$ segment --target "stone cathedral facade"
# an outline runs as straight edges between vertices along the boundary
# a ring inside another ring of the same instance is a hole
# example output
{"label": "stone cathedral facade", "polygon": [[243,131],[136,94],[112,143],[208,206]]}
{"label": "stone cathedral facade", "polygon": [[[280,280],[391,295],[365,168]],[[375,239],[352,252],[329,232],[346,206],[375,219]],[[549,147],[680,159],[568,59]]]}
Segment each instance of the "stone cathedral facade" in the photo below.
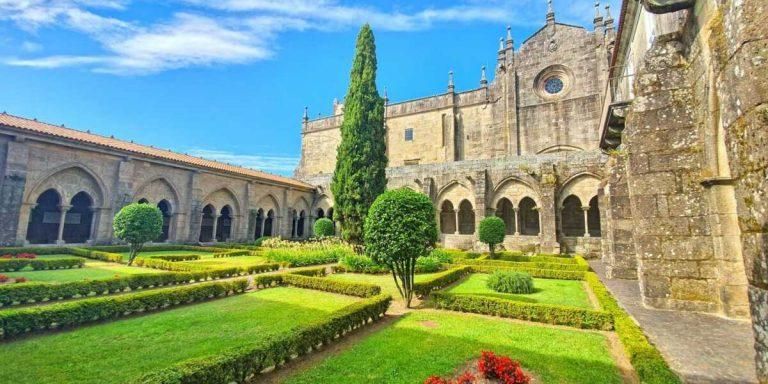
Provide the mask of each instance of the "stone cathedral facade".
{"label": "stone cathedral facade", "polygon": [[[517,48],[508,29],[506,39],[501,39],[494,68],[482,69],[478,88],[466,91],[456,91],[451,72],[445,93],[402,102],[387,102],[385,116],[389,165],[387,174],[390,188],[405,186],[430,195],[438,212],[441,241],[447,247],[469,248],[478,247],[475,233],[479,220],[491,214],[503,218],[507,225],[506,249],[537,249],[543,252],[575,251],[595,254],[600,251],[601,219],[597,195],[606,157],[599,149],[601,112],[608,71],[609,56],[615,37],[614,19],[609,15],[598,15],[590,29],[557,22],[551,4],[544,25]],[[302,132],[302,157],[295,176],[319,187],[324,199],[332,200],[329,186],[335,163],[335,150],[340,141],[340,128],[343,118],[343,105],[334,102],[334,116],[304,122]],[[489,81],[487,72],[492,72],[493,80]]]}

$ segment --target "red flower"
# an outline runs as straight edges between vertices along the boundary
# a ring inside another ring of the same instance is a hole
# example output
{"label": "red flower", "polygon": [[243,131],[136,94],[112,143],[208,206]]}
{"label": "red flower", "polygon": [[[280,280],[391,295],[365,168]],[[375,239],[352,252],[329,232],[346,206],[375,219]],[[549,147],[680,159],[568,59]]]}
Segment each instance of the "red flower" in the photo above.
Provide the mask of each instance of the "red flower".
{"label": "red flower", "polygon": [[436,376],[431,376],[425,380],[424,384],[450,384],[448,381],[440,377]]}
{"label": "red flower", "polygon": [[9,279],[10,278],[6,275],[2,274],[0,274],[0,283],[4,283],[8,281]]}
{"label": "red flower", "polygon": [[9,254],[5,254],[5,255],[0,256],[0,258],[5,259],[9,259],[13,258],[13,255]]}
{"label": "red flower", "polygon": [[524,374],[519,362],[511,359],[505,356],[498,356],[489,351],[483,351],[480,359],[478,363],[478,368],[485,378],[492,379],[498,379],[505,384],[529,384],[530,378]]}
{"label": "red flower", "polygon": [[20,253],[16,255],[16,258],[23,259],[34,259],[37,257],[36,254],[30,253]]}
{"label": "red flower", "polygon": [[471,372],[467,371],[461,375],[456,379],[455,384],[471,384],[475,382],[475,378],[473,374]]}

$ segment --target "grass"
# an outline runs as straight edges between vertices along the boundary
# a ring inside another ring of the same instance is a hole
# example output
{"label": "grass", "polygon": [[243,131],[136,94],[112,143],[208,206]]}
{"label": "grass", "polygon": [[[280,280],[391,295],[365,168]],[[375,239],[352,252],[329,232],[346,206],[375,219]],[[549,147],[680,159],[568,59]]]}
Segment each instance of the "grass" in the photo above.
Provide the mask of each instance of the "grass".
{"label": "grass", "polygon": [[[382,293],[390,294],[395,300],[400,299],[400,295],[394,282],[392,275],[390,274],[373,275],[369,274],[345,273],[329,275],[327,278],[341,281],[358,282],[374,284],[380,286],[382,289]],[[429,274],[420,274],[416,275],[415,279],[416,283],[436,274],[437,273],[431,273]]]}
{"label": "grass", "polygon": [[293,327],[320,319],[329,313],[355,302],[355,298],[316,291],[287,287],[274,288],[144,316],[87,327],[75,330],[0,344],[0,382],[21,384],[30,383],[110,383],[130,381],[149,371],[162,368],[186,359],[211,355],[230,348],[255,343],[265,336],[287,331]]}
{"label": "grass", "polygon": [[487,287],[486,282],[490,275],[486,274],[472,274],[467,279],[448,289],[448,293],[459,294],[468,294],[520,301],[531,303],[536,303],[569,306],[583,308],[594,309],[589,300],[582,281],[546,279],[535,278],[534,281],[535,292],[531,294],[510,294],[497,292]]}
{"label": "grass", "polygon": [[202,265],[212,267],[223,267],[244,266],[269,262],[266,258],[258,256],[237,256],[239,257],[215,258],[217,259],[210,258],[206,258],[196,261],[188,261],[183,263],[189,263],[197,265]]}
{"label": "grass", "polygon": [[26,270],[3,273],[10,277],[24,277],[31,281],[38,282],[59,283],[83,280],[99,280],[135,274],[158,273],[164,273],[165,271],[147,268],[131,267],[121,264],[105,262],[93,260],[88,260],[83,268],[64,269],[54,270],[37,270],[39,271]]}
{"label": "grass", "polygon": [[421,383],[431,375],[450,376],[469,362],[477,358],[482,350],[489,350],[512,357],[517,360],[542,383],[602,384],[621,383],[620,374],[608,350],[608,343],[604,335],[597,333],[567,330],[498,320],[474,315],[449,313],[433,310],[423,310],[409,313],[392,325],[377,332],[341,353],[330,357],[308,370],[300,372],[286,380],[286,384],[333,383]]}
{"label": "grass", "polygon": [[[178,250],[176,251],[143,251],[138,254],[137,257],[150,257],[154,256],[175,255],[201,255],[201,258],[205,259],[208,258],[213,258],[213,253],[211,252],[190,250]],[[123,259],[127,261],[129,256],[129,252],[122,252],[118,254],[123,255]]]}

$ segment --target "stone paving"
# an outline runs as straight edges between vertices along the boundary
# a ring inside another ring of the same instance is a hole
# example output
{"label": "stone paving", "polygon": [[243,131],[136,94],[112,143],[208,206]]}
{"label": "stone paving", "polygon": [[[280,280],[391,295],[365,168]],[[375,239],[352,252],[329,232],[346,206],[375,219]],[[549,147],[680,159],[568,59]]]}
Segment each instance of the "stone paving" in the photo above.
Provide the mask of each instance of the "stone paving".
{"label": "stone paving", "polygon": [[710,314],[650,309],[642,305],[638,281],[632,280],[606,279],[603,263],[591,260],[590,265],[620,303],[642,327],[649,338],[659,349],[674,371],[684,379],[685,383],[702,384],[756,384],[754,339],[752,330],[749,322],[727,319]]}

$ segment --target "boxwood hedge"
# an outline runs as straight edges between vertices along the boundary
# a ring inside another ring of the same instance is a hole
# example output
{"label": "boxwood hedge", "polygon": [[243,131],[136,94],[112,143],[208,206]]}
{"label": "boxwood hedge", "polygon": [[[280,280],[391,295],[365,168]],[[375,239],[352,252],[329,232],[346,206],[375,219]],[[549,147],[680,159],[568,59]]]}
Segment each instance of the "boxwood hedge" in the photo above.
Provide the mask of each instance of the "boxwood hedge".
{"label": "boxwood hedge", "polygon": [[244,292],[248,284],[246,279],[238,279],[233,281],[206,283],[197,285],[142,292],[112,297],[93,298],[35,307],[4,310],[0,312],[0,337],[6,339],[32,332],[73,327],[98,321],[110,320],[133,314],[164,309],[170,307],[229,295]]}
{"label": "boxwood hedge", "polygon": [[414,293],[420,297],[424,297],[434,290],[441,289],[457,281],[468,274],[472,273],[472,268],[468,266],[460,266],[440,273],[433,276],[427,280],[425,280],[414,282]]}
{"label": "boxwood hedge", "polygon": [[46,270],[61,269],[80,268],[84,266],[85,260],[79,257],[68,257],[66,258],[44,259],[0,259],[0,271],[6,272],[11,271],[18,271],[28,267],[34,270]]}
{"label": "boxwood hedge", "polygon": [[254,285],[260,288],[265,288],[277,285],[289,285],[301,288],[311,289],[359,297],[371,297],[381,294],[381,287],[371,284],[332,280],[327,278],[306,276],[290,273],[283,273],[279,274],[255,276],[253,280]]}
{"label": "boxwood hedge", "polygon": [[391,297],[387,295],[377,295],[346,307],[331,314],[326,318],[307,325],[301,326],[284,333],[267,337],[249,346],[236,348],[215,355],[188,360],[170,367],[146,374],[133,383],[140,384],[190,384],[244,382],[251,380],[267,368],[276,367],[294,358],[308,353],[322,345],[327,345],[350,331],[382,318],[391,303]]}

